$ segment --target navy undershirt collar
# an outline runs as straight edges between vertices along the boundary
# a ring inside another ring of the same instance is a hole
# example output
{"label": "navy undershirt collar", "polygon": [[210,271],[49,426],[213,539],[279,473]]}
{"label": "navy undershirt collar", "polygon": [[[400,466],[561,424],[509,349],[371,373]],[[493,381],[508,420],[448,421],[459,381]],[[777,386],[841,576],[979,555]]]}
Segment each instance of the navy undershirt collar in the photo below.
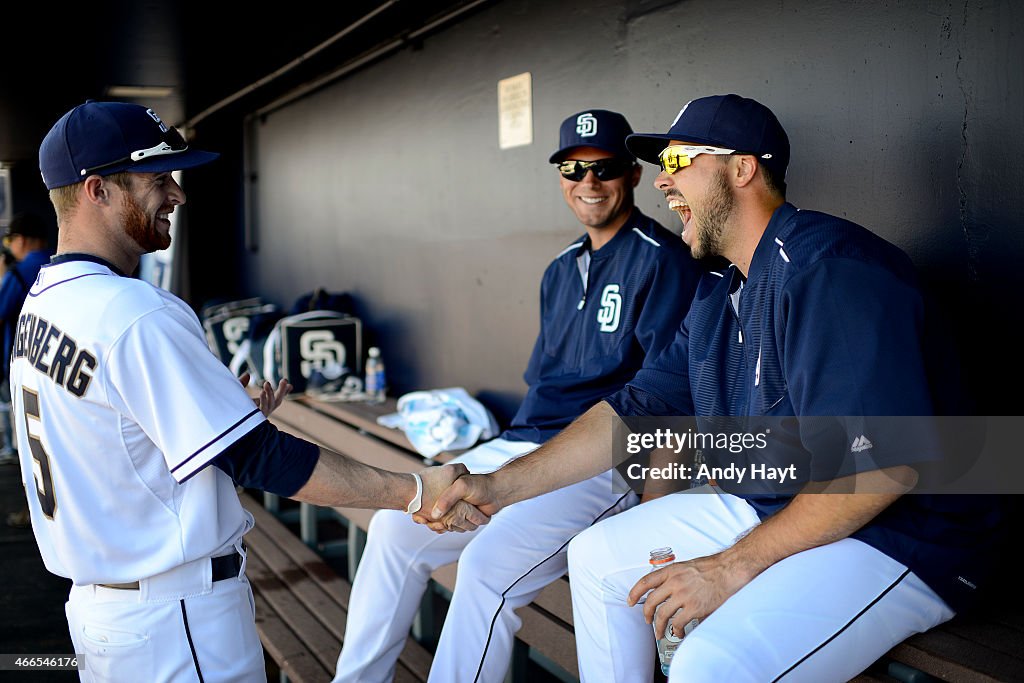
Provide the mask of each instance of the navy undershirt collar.
{"label": "navy undershirt collar", "polygon": [[76,252],[64,253],[51,257],[50,264],[55,265],[68,262],[77,261],[84,261],[96,263],[104,266],[108,268],[117,275],[121,277],[126,277],[126,274],[113,264],[105,259],[91,254]]}

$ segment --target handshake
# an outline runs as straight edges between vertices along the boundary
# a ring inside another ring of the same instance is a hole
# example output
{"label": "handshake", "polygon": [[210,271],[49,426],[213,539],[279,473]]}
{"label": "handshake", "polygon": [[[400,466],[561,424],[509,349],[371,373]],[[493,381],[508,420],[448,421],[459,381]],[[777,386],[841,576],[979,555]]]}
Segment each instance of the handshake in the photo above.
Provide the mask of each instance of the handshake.
{"label": "handshake", "polygon": [[[486,523],[504,504],[499,502],[492,479],[489,475],[471,475],[464,464],[452,464],[428,468],[418,473],[423,484],[420,509],[412,511],[413,520],[426,526],[438,533],[453,531],[460,532],[471,531]],[[370,495],[366,490],[350,490],[339,498],[336,490],[322,482],[311,487],[306,483],[297,499],[320,505],[353,505],[361,507],[376,507],[372,502],[360,499]],[[276,387],[266,381],[257,388],[253,400],[257,408],[268,418],[280,406],[292,389],[292,385],[283,378]],[[340,456],[340,461],[360,469],[339,476],[350,481],[364,480],[367,470],[388,476],[397,475],[353,462],[349,458],[332,453],[332,459]],[[248,387],[250,379],[249,372],[238,378],[243,387]],[[325,483],[329,476],[324,474]]]}
{"label": "handshake", "polygon": [[499,501],[491,475],[471,475],[465,465],[459,463],[424,469],[419,474],[423,483],[422,503],[419,509],[412,513],[412,519],[438,533],[471,531],[486,523],[503,506]]}

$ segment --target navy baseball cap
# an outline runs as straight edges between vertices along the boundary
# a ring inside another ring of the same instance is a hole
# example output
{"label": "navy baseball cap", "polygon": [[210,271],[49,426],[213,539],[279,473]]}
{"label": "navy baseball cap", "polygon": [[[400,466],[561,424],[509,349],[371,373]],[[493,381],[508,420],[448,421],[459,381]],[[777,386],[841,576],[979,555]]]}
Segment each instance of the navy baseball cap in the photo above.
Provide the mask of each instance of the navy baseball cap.
{"label": "navy baseball cap", "polygon": [[627,150],[625,138],[634,132],[623,115],[616,112],[598,109],[591,109],[574,114],[563,121],[560,127],[559,148],[549,159],[549,163],[558,163],[564,160],[570,150],[577,147],[588,146],[604,150],[617,156],[632,159],[633,155]]}
{"label": "navy baseball cap", "polygon": [[80,182],[90,175],[105,176],[124,171],[139,172],[165,172],[198,166],[215,160],[220,154],[191,149],[176,129],[167,126],[152,109],[131,103],[87,101],[66,113],[48,132],[39,148],[39,167],[47,190]]}
{"label": "navy baseball cap", "polygon": [[676,140],[731,149],[759,157],[759,162],[784,178],[790,157],[789,137],[772,111],[757,101],[734,94],[703,97],[690,101],[682,108],[666,134],[646,133],[629,135],[625,144],[636,157],[656,165],[660,163],[659,154],[671,140]]}

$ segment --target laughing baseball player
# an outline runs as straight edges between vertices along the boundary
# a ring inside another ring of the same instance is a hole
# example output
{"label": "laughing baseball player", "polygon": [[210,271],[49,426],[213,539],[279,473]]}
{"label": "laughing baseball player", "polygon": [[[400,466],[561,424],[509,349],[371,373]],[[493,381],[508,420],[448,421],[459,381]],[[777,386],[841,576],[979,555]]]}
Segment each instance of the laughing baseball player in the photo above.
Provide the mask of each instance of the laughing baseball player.
{"label": "laughing baseball player", "polygon": [[[846,493],[745,492],[723,482],[669,495],[611,517],[580,533],[569,545],[569,567],[580,678],[585,682],[651,681],[654,663],[651,620],[657,633],[678,634],[693,618],[701,621],[679,644],[669,670],[669,682],[837,682],[850,680],[907,637],[945,622],[975,602],[991,580],[1008,527],[1003,521],[1006,503],[995,496],[905,494],[913,485],[915,454],[890,436],[899,416],[952,415],[964,405],[939,327],[934,325],[908,256],[861,226],[827,214],[799,209],[785,200],[790,138],[774,113],[760,102],[732,94],[698,98],[685,104],[666,133],[633,134],[626,145],[637,157],[662,167],[654,182],[683,221],[683,239],[695,256],[721,256],[731,265],[703,276],[684,325],[674,342],[646,364],[621,391],[606,398],[538,450],[490,474],[463,477],[440,500],[439,514],[450,500],[465,498],[497,517],[504,506],[595,475],[612,463],[613,416],[771,417],[795,426],[782,438],[773,434],[771,456],[809,463],[818,485],[839,481]],[[666,545],[676,549],[678,561],[651,572],[649,551]],[[836,477],[835,457],[871,451]],[[814,416],[833,416],[829,431],[807,427]]]}
{"label": "laughing baseball player", "polygon": [[252,594],[245,576],[244,536],[254,522],[238,501],[235,484],[258,488],[314,504],[393,508],[414,513],[466,469],[462,467],[433,468],[413,476],[374,469],[279,431],[265,419],[290,389],[284,381],[275,391],[266,383],[255,407],[239,382],[209,351],[198,319],[185,303],[169,293],[130,277],[142,254],[170,246],[170,215],[186,198],[170,171],[210,163],[218,155],[193,149],[151,110],[135,104],[88,102],[69,111],[55,124],[40,145],[40,169],[58,218],[58,254],[40,270],[18,321],[11,370],[14,411],[22,471],[35,536],[47,569],[74,582],[65,611],[76,652],[86,655],[82,681],[246,681],[266,679],[263,655],[255,627]]}

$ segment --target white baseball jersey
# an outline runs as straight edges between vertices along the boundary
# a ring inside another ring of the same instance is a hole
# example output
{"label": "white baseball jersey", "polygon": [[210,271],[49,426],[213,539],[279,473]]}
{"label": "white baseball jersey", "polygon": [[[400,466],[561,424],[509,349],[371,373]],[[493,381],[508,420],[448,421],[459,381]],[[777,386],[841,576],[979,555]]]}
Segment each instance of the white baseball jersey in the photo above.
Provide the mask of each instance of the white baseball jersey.
{"label": "white baseball jersey", "polygon": [[241,508],[232,480],[208,462],[265,419],[239,383],[208,349],[199,321],[189,307],[175,296],[141,281],[117,275],[104,265],[80,259],[44,266],[30,290],[18,322],[10,376],[22,471],[35,535],[47,569],[80,585],[129,582],[155,575],[189,561],[223,553],[252,526],[252,517]]}

